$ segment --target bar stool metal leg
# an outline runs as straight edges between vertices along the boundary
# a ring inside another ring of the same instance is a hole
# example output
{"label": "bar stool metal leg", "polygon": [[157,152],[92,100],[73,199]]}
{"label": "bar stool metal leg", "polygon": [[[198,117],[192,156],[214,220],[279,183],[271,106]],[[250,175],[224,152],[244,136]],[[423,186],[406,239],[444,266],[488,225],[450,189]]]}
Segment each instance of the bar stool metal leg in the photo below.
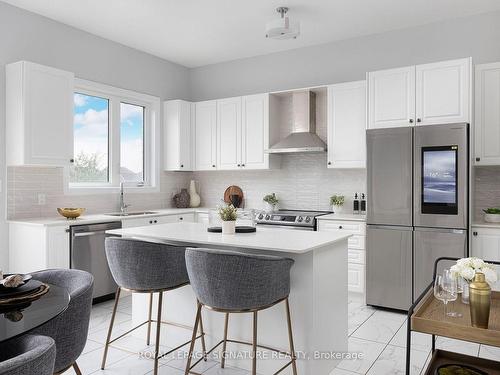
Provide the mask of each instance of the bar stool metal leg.
{"label": "bar stool metal leg", "polygon": [[161,326],[162,304],[163,295],[163,291],[159,291],[158,307],[157,320],[155,349],[154,370],[154,375],[157,375],[158,371],[159,351],[160,334]]}
{"label": "bar stool metal leg", "polygon": [[121,290],[120,286],[119,288],[118,286],[117,291],[115,297],[115,301],[111,319],[110,324],[108,331],[105,347],[102,361],[101,365],[101,369],[104,370],[106,362],[109,345],[110,339],[111,341],[111,336],[115,318],[118,304],[120,296]]}
{"label": "bar stool metal leg", "polygon": [[207,355],[205,339],[204,334],[204,329],[203,324],[202,313],[200,310],[200,316],[199,321],[201,340],[203,357],[205,362],[207,361]]}
{"label": "bar stool metal leg", "polygon": [[76,374],[77,375],[82,375],[81,371],[79,367],[75,361],[72,366]]}
{"label": "bar stool metal leg", "polygon": [[293,375],[297,375],[296,356],[294,345],[292,328],[290,311],[289,300],[287,297],[285,301],[286,307],[287,321],[289,338],[290,350],[290,354],[292,362],[292,367]]}
{"label": "bar stool metal leg", "polygon": [[198,326],[201,314],[202,305],[198,302],[197,307],[197,311],[194,325],[193,330],[191,342],[188,354],[188,359],[186,364],[185,375],[189,375],[192,359],[194,348],[196,337],[198,329]]}
{"label": "bar stool metal leg", "polygon": [[257,319],[258,313],[256,310],[253,314],[253,334],[252,351],[253,355],[252,362],[252,375],[256,375],[257,374],[256,370],[257,364]]}
{"label": "bar stool metal leg", "polygon": [[225,316],[224,331],[224,335],[222,353],[221,368],[224,368],[225,366],[226,357],[227,343],[228,329],[229,313],[226,313]]}
{"label": "bar stool metal leg", "polygon": [[153,297],[153,293],[150,293],[149,308],[148,320],[147,339],[147,345],[150,345],[151,327],[152,319],[152,315]]}

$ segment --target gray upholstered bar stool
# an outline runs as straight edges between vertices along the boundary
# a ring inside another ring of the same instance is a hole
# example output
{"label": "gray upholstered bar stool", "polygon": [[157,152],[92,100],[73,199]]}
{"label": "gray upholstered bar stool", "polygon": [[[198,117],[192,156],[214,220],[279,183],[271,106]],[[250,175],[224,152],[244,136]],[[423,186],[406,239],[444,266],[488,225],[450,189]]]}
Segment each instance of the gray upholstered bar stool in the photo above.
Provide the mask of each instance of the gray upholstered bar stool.
{"label": "gray upholstered bar stool", "polygon": [[[202,306],[218,312],[225,313],[224,338],[205,354],[209,354],[222,344],[222,357],[221,366],[223,369],[225,365],[227,342],[252,345],[252,375],[256,375],[257,359],[256,352],[259,347],[289,356],[291,360],[274,374],[280,373],[288,366],[292,366],[293,374],[297,375],[296,358],[294,347],[289,304],[290,282],[290,270],[294,262],[292,259],[273,256],[246,254],[237,252],[217,250],[187,248],[186,253],[186,265],[191,284],[198,299],[198,309],[185,374],[197,374],[192,370],[202,359],[191,365],[195,339],[198,325],[201,321]],[[257,320],[259,311],[272,307],[281,302],[285,303],[289,337],[290,353],[285,353],[273,348],[257,345]],[[228,322],[230,313],[253,313],[253,338],[252,343],[228,339]]]}
{"label": "gray upholstered bar stool", "polygon": [[48,336],[30,335],[24,335],[17,338],[3,342],[0,346],[0,375],[52,375],[56,356],[56,349],[54,340]]}
{"label": "gray upholstered bar stool", "polygon": [[[109,345],[133,331],[147,324],[147,344],[150,345],[151,323],[157,323],[154,362],[154,374],[158,373],[158,360],[162,357],[169,354],[192,342],[186,342],[160,356],[159,347],[161,323],[170,324],[162,321],[162,309],[163,293],[189,284],[185,261],[185,248],[173,246],[161,243],[148,242],[127,238],[110,237],[106,239],[105,250],[110,270],[114,279],[118,285],[113,312],[106,341],[101,367],[104,371]],[[133,293],[150,293],[148,320],[113,339],[111,337],[115,317],[121,290],[129,291]],[[156,321],[152,319],[153,293],[159,293],[157,317]],[[194,338],[201,338],[203,352],[205,352],[205,344],[202,322],[200,328],[200,335]]]}

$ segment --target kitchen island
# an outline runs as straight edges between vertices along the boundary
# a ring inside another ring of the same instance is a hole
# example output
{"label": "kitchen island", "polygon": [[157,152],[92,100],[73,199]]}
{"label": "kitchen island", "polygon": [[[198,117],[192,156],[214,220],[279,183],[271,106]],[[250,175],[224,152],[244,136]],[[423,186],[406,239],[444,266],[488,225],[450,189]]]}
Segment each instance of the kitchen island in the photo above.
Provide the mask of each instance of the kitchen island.
{"label": "kitchen island", "polygon": [[[328,375],[336,366],[347,349],[347,241],[350,235],[333,232],[315,232],[259,227],[256,233],[225,235],[207,232],[205,224],[191,223],[173,223],[153,226],[111,230],[110,234],[190,247],[204,247],[289,257],[296,261],[291,271],[291,290],[290,299],[295,346],[297,352],[299,373],[306,375]],[[260,313],[258,337],[259,344],[288,350],[288,342],[284,304],[279,304]],[[196,300],[192,289],[188,286],[166,293],[164,300],[164,320],[187,326],[193,326],[196,309]],[[231,314],[228,337],[240,340],[250,340],[252,333],[252,314]],[[222,339],[224,315],[204,309],[203,315],[208,347]],[[191,336],[189,331],[166,325],[162,330],[162,345],[174,347]],[[133,294],[133,324],[139,324],[148,318],[148,296],[143,294]],[[287,360],[272,357],[269,352],[264,352],[258,366],[258,373],[272,373],[281,367]],[[252,361],[236,356],[227,360],[227,365],[249,369]],[[231,344],[227,348],[232,353],[249,353],[249,348]],[[139,330],[137,334],[145,334]]]}

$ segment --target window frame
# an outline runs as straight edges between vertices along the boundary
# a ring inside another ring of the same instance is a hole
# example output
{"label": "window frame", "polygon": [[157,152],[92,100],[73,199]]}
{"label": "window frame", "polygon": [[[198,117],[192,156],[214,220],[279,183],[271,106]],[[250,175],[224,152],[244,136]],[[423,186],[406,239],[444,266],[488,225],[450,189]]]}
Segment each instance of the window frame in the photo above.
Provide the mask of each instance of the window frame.
{"label": "window frame", "polygon": [[[160,138],[159,133],[161,124],[160,119],[161,98],[82,79],[75,79],[73,92],[108,99],[108,167],[109,183],[71,183],[69,176],[69,166],[65,174],[65,189],[67,194],[84,194],[107,193],[120,190],[120,154],[121,138],[120,133],[121,129],[120,103],[135,105],[144,107],[143,142],[144,183],[125,183],[124,187],[135,192],[160,192],[160,180],[159,175],[160,169],[159,144]],[[71,136],[74,137],[74,131]]]}

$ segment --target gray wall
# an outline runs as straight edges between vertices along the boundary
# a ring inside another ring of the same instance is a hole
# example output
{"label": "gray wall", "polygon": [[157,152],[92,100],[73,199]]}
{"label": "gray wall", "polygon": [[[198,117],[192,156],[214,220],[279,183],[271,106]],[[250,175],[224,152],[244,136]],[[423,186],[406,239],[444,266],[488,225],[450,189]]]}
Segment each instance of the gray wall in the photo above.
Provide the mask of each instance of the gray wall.
{"label": "gray wall", "polygon": [[192,69],[190,73],[190,88],[192,99],[200,100],[318,85],[364,79],[365,72],[375,70],[463,57],[473,56],[475,64],[500,60],[500,11],[482,15],[438,23],[338,42],[262,56],[238,60]]}
{"label": "gray wall", "polygon": [[[0,151],[5,149],[5,64],[21,60],[27,60],[75,72],[77,77],[96,81],[161,97],[162,99],[177,98],[189,98],[188,76],[189,72],[186,68],[104,39],[50,20],[43,17],[0,2]],[[0,167],[2,183],[0,197],[0,269],[6,270],[8,258],[7,249],[8,244],[7,227],[5,222],[6,184],[5,151],[0,153]]]}

